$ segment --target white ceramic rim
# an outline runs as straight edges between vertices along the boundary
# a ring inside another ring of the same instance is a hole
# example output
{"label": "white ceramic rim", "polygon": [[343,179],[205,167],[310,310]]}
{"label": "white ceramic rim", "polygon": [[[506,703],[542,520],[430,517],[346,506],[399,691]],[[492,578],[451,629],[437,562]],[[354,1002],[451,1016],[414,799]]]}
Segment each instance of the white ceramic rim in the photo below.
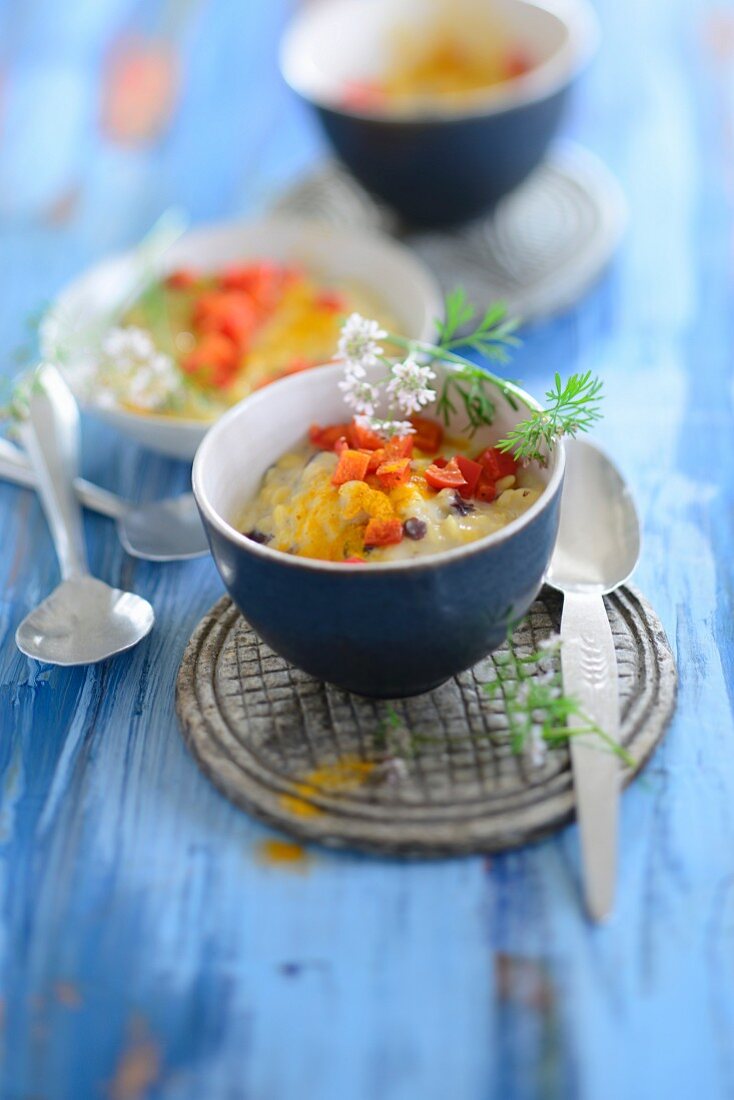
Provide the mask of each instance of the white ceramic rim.
{"label": "white ceramic rim", "polygon": [[[327,96],[312,95],[298,78],[299,61],[297,57],[296,38],[311,14],[308,5],[291,19],[281,39],[279,58],[281,74],[290,88],[307,102],[341,115],[388,124],[447,122],[496,115],[548,98],[568,84],[584,69],[596,52],[601,37],[598,16],[587,0],[513,0],[518,4],[539,9],[558,19],[567,28],[567,37],[555,53],[525,74],[505,80],[473,98],[466,107],[432,104],[424,111],[371,111],[345,107]],[[335,5],[347,0],[320,0]]]}
{"label": "white ceramic rim", "polygon": [[[444,302],[439,285],[429,268],[411,249],[381,231],[364,228],[353,229],[334,225],[314,217],[301,217],[292,215],[266,214],[262,217],[229,219],[197,225],[189,230],[167,250],[161,260],[161,273],[168,270],[167,257],[183,240],[206,236],[213,231],[223,231],[231,227],[266,226],[271,223],[286,224],[290,223],[295,227],[317,227],[319,231],[344,239],[368,241],[413,266],[413,280],[422,279],[421,296],[425,298],[426,325],[420,334],[410,334],[409,338],[428,339],[427,325],[429,316],[439,319],[443,318]],[[94,401],[77,399],[80,408],[91,415],[104,415],[108,424],[113,420],[137,425],[144,423],[153,426],[164,426],[170,430],[209,431],[222,417],[209,420],[166,416],[166,414],[135,412],[118,404],[108,408],[101,408]],[[47,312],[51,313],[71,294],[75,293],[78,286],[91,278],[98,267],[124,262],[134,254],[134,247],[104,257],[88,267],[59,291]],[[64,374],[64,366],[60,365],[60,371]]]}
{"label": "white ceramic rim", "polygon": [[[231,409],[212,426],[197,450],[192,469],[192,489],[198,505],[210,523],[224,536],[246,551],[287,567],[341,574],[348,572],[362,576],[372,573],[397,572],[429,568],[478,553],[489,546],[499,544],[514,536],[549,506],[561,482],[565,468],[565,451],[562,439],[557,443],[551,461],[552,467],[549,479],[537,501],[524,513],[499,530],[467,544],[423,557],[394,562],[370,562],[364,571],[352,563],[335,562],[295,556],[273,549],[247,538],[218,513],[209,500],[203,486],[203,471],[216,444],[217,433],[241,415],[244,407],[250,410],[260,401],[271,397],[277,387],[303,385],[306,371],[304,375],[285,378],[246,398]],[[508,388],[532,409],[541,409],[540,404],[522,388],[508,382]],[[336,377],[343,369],[337,364],[330,364],[316,370],[331,369]]]}

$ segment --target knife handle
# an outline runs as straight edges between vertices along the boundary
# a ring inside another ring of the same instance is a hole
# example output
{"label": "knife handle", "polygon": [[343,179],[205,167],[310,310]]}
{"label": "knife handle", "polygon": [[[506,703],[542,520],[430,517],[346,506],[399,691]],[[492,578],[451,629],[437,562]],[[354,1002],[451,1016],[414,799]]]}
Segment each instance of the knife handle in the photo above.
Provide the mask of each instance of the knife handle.
{"label": "knife handle", "polygon": [[[620,787],[619,761],[610,746],[603,743],[597,733],[571,735],[570,744],[580,838],[585,897],[589,914],[597,921],[608,916],[613,906],[617,863],[618,808]],[[568,724],[571,731],[592,722],[612,740],[618,743],[620,726],[616,651],[603,597],[596,594],[565,593],[561,626],[561,661],[565,694],[576,698],[584,714],[569,716]]]}

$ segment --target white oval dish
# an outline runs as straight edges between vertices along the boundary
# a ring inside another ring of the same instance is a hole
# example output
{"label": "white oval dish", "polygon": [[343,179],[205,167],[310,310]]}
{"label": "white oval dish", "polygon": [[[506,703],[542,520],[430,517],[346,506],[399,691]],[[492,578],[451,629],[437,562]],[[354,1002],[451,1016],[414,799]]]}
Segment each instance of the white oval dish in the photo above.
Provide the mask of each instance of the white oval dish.
{"label": "white oval dish", "polygon": [[[442,292],[432,275],[408,249],[374,232],[343,230],[315,221],[279,217],[254,221],[234,221],[200,228],[186,233],[167,251],[158,266],[157,275],[189,265],[204,271],[237,262],[259,259],[298,263],[317,272],[328,280],[355,280],[389,309],[403,335],[417,339],[431,338],[436,318],[442,315]],[[190,460],[211,425],[209,421],[178,419],[158,414],[137,413],[118,406],[100,406],[75,388],[74,363],[88,352],[90,341],[113,325],[122,308],[129,303],[130,289],[139,278],[139,255],[133,250],[97,263],[60,293],[42,324],[42,352],[48,358],[58,346],[64,348],[65,358],[59,365],[85,412],[105,421],[140,444],[170,457]]]}

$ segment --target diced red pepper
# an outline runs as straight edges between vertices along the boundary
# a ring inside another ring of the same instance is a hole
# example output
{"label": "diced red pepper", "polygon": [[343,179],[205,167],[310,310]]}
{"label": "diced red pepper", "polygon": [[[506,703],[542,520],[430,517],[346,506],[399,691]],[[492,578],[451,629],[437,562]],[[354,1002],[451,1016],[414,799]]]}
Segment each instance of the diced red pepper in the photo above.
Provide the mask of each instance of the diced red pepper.
{"label": "diced red pepper", "polygon": [[377,469],[377,475],[381,488],[385,491],[389,491],[406,482],[410,476],[410,459],[406,458],[384,461]]}
{"label": "diced red pepper", "polygon": [[466,485],[459,488],[459,492],[462,497],[469,500],[474,494],[477,484],[484,469],[480,463],[461,455],[456,455],[455,461],[465,479]]}
{"label": "diced red pepper", "polygon": [[234,265],[223,272],[218,279],[219,285],[226,291],[235,291],[241,293],[260,313],[272,310],[277,303],[285,281],[285,271],[274,264],[263,262],[241,265]]}
{"label": "diced red pepper", "polygon": [[219,333],[209,333],[202,338],[195,348],[184,357],[181,363],[182,370],[187,374],[194,376],[204,374],[218,387],[226,386],[236,373],[239,365],[239,354],[234,344]]}
{"label": "diced red pepper", "polygon": [[443,427],[437,422],[428,418],[415,415],[410,417],[410,421],[415,429],[415,433],[412,437],[414,446],[425,453],[432,454],[439,450],[443,441]]}
{"label": "diced red pepper", "polygon": [[165,284],[169,289],[178,290],[182,290],[189,289],[197,283],[199,277],[193,269],[186,268],[182,268],[171,272],[165,279]]}
{"label": "diced red pepper", "polygon": [[443,456],[440,455],[435,457],[433,461],[433,465],[441,469],[445,468],[449,460]]}
{"label": "diced red pepper", "polygon": [[248,299],[243,295],[231,292],[212,292],[201,297],[196,304],[194,311],[194,324],[200,332],[219,332],[240,347],[244,347],[250,338],[257,324],[256,312]]}
{"label": "diced red pepper", "polygon": [[356,556],[353,556],[343,559],[344,564],[365,564],[365,559],[361,557]]}
{"label": "diced red pepper", "polygon": [[496,481],[508,476],[514,476],[517,471],[517,463],[511,453],[501,451],[495,447],[489,447],[478,456],[476,461],[483,466],[492,480]]}
{"label": "diced red pepper", "polygon": [[401,520],[396,517],[386,519],[371,518],[367,524],[364,535],[364,541],[365,547],[375,547],[396,544],[403,540],[403,526]]}
{"label": "diced red pepper", "polygon": [[385,451],[386,459],[412,458],[413,448],[413,439],[412,435],[407,435],[403,436],[395,436],[388,440],[385,446]]}
{"label": "diced red pepper", "polygon": [[347,448],[340,453],[336,469],[332,478],[332,483],[337,486],[350,481],[363,481],[366,475],[370,457],[362,452]]}
{"label": "diced red pepper", "polygon": [[497,494],[496,485],[485,469],[483,471],[475,488],[474,495],[477,500],[487,503],[490,503],[496,499]]}
{"label": "diced red pepper", "polygon": [[346,312],[347,304],[345,297],[337,291],[325,290],[316,295],[316,306],[332,313],[342,313]]}
{"label": "diced red pepper", "polygon": [[466,480],[455,460],[451,459],[443,468],[433,464],[427,468],[424,475],[429,485],[439,491],[448,488],[459,489],[466,484]]}
{"label": "diced red pepper", "polygon": [[385,448],[381,448],[374,451],[363,449],[363,452],[369,456],[369,460],[368,473],[372,474],[377,472],[377,470],[387,459]]}
{"label": "diced red pepper", "polygon": [[353,420],[349,426],[346,434],[351,446],[356,449],[375,450],[384,446],[384,441],[376,431]]}
{"label": "diced red pepper", "polygon": [[346,435],[349,425],[345,423],[322,427],[314,424],[309,428],[309,439],[312,444],[324,450],[333,450],[338,440]]}

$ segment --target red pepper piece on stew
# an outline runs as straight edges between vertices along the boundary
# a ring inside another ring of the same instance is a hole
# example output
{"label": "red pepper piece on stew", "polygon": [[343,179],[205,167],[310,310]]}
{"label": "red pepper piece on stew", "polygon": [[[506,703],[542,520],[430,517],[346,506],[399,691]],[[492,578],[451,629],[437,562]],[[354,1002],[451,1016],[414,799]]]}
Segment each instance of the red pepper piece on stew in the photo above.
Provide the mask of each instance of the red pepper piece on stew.
{"label": "red pepper piece on stew", "polygon": [[478,456],[476,461],[482,465],[491,479],[497,481],[507,476],[514,476],[517,471],[517,463],[512,454],[501,451],[494,447],[489,447]]}
{"label": "red pepper piece on stew", "polygon": [[219,332],[240,347],[244,347],[251,337],[257,323],[256,313],[250,301],[243,295],[231,292],[213,293],[201,296],[194,309],[194,324],[200,332]]}
{"label": "red pepper piece on stew", "polygon": [[376,431],[353,420],[349,426],[346,434],[350,444],[354,449],[375,450],[383,447],[384,441]]}
{"label": "red pepper piece on stew", "polygon": [[185,373],[193,376],[206,375],[215,385],[224,386],[237,371],[239,363],[238,351],[232,342],[218,333],[209,333],[203,337],[196,347],[183,358],[181,365]]}
{"label": "red pepper piece on stew", "polygon": [[439,450],[443,441],[444,432],[442,426],[434,420],[416,415],[409,418],[416,431],[412,437],[415,447],[427,454],[432,454]]}
{"label": "red pepper piece on stew", "polygon": [[429,485],[438,491],[448,488],[459,489],[467,484],[466,480],[455,460],[451,459],[443,468],[433,464],[427,468],[424,475]]}
{"label": "red pepper piece on stew", "polygon": [[317,294],[315,301],[317,307],[331,313],[345,313],[347,308],[346,298],[337,291],[329,290],[324,290]]}
{"label": "red pepper piece on stew", "polygon": [[380,485],[383,490],[388,492],[393,489],[406,482],[410,476],[410,459],[406,458],[384,461],[377,469],[377,475]]}
{"label": "red pepper piece on stew", "polygon": [[490,503],[495,500],[497,493],[496,485],[485,469],[482,473],[476,486],[474,494],[476,499],[485,503]]}
{"label": "red pepper piece on stew", "polygon": [[363,481],[366,475],[370,457],[362,452],[346,448],[340,453],[336,469],[332,478],[332,483],[337,486],[350,481]]}
{"label": "red pepper piece on stew", "polygon": [[193,269],[186,268],[182,268],[171,272],[165,279],[165,284],[169,289],[178,290],[184,290],[189,289],[197,283],[199,277]]}
{"label": "red pepper piece on stew", "polygon": [[397,544],[403,540],[403,526],[401,520],[396,517],[385,519],[371,518],[365,529],[364,540],[365,547],[376,547]]}
{"label": "red pepper piece on stew", "polygon": [[413,438],[410,434],[403,436],[393,436],[385,445],[385,452],[386,460],[395,460],[401,458],[412,458],[413,448]]}
{"label": "red pepper piece on stew", "polygon": [[309,439],[312,445],[328,451],[333,450],[338,441],[346,435],[349,425],[345,423],[322,427],[316,425],[312,425],[309,430]]}
{"label": "red pepper piece on stew", "polygon": [[459,454],[454,460],[459,468],[466,481],[466,485],[459,488],[458,491],[464,499],[470,499],[474,494],[477,485],[484,469],[480,463]]}

